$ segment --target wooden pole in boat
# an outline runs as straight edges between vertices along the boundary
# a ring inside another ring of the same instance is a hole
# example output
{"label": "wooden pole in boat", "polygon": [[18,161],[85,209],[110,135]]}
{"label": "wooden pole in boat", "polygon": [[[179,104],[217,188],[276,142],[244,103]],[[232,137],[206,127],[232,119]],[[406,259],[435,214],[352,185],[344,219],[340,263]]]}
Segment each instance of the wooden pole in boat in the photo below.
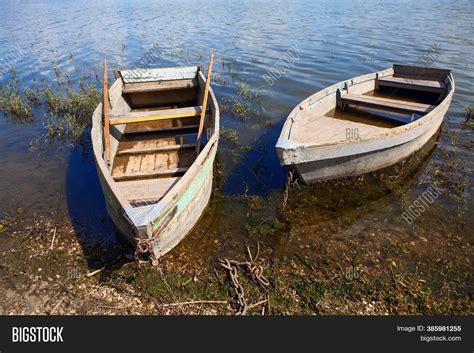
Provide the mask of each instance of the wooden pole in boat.
{"label": "wooden pole in boat", "polygon": [[109,113],[109,107],[108,88],[107,69],[107,65],[106,60],[104,60],[103,89],[104,100],[103,102],[104,124],[104,134],[105,154],[106,162],[109,163],[110,161],[110,148]]}
{"label": "wooden pole in boat", "polygon": [[208,95],[210,84],[212,71],[213,61],[213,54],[211,54],[210,59],[205,88],[202,104],[202,108],[198,133],[196,147],[196,155],[198,155],[200,151],[200,148],[202,136],[202,131],[204,126],[204,122],[207,109],[207,105]]}

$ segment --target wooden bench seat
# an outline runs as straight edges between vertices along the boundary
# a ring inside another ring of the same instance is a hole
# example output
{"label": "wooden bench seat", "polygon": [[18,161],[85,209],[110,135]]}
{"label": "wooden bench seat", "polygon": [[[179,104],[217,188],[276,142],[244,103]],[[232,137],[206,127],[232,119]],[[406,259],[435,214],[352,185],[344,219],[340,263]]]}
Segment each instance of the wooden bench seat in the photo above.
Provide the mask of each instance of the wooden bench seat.
{"label": "wooden bench seat", "polygon": [[126,135],[140,134],[159,133],[169,133],[173,132],[178,133],[178,134],[182,132],[182,130],[197,130],[199,126],[197,125],[182,125],[184,126],[166,127],[153,129],[151,128],[144,128],[136,129],[128,131],[127,130],[123,133]]}
{"label": "wooden bench seat", "polygon": [[443,82],[436,80],[420,79],[389,76],[378,79],[378,83],[379,87],[392,87],[397,88],[414,90],[428,92],[441,93],[447,88]]}
{"label": "wooden bench seat", "polygon": [[117,151],[117,156],[121,156],[137,154],[145,154],[165,152],[174,151],[185,149],[196,148],[196,143],[186,143],[182,144],[175,144],[164,146],[155,147],[135,148],[126,149]]}
{"label": "wooden bench seat", "polygon": [[172,177],[182,175],[190,168],[186,167],[178,167],[180,168],[169,169],[157,171],[157,170],[149,172],[133,172],[117,173],[113,174],[113,179],[116,181],[121,181],[138,179],[155,178]]}
{"label": "wooden bench seat", "polygon": [[181,89],[194,88],[198,86],[197,79],[186,79],[184,80],[175,80],[169,81],[151,82],[129,83],[125,83],[124,86],[123,93],[129,93],[127,94],[136,93],[155,92]]}
{"label": "wooden bench seat", "polygon": [[115,184],[118,189],[131,204],[134,207],[138,207],[157,203],[182,177],[178,176],[174,177],[134,180],[123,180]]}
{"label": "wooden bench seat", "polygon": [[154,111],[138,112],[133,112],[118,114],[110,114],[110,124],[113,125],[135,123],[160,120],[185,118],[194,117],[200,116],[202,110],[201,106],[196,106],[192,107],[188,107],[171,109],[156,110]]}
{"label": "wooden bench seat", "polygon": [[415,113],[426,114],[432,110],[437,106],[425,104],[384,98],[370,96],[351,94],[346,94],[341,96],[342,104],[347,104],[351,105],[362,106],[406,112]]}

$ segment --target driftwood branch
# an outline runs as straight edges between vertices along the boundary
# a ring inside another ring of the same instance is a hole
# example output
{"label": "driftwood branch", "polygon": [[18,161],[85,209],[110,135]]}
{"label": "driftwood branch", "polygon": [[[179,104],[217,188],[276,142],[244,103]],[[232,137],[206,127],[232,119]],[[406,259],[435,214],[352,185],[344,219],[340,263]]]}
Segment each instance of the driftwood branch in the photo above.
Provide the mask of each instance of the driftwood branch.
{"label": "driftwood branch", "polygon": [[57,226],[55,226],[53,231],[53,235],[49,250],[52,251],[54,246],[55,239],[57,230]]}
{"label": "driftwood branch", "polygon": [[222,301],[204,300],[197,300],[199,301],[194,301],[180,302],[176,303],[162,304],[163,307],[178,306],[186,305],[199,304],[228,304],[228,301]]}
{"label": "driftwood branch", "polygon": [[53,308],[50,312],[50,315],[53,315],[59,307],[62,302],[64,301],[65,297],[64,295]]}
{"label": "driftwood branch", "polygon": [[101,268],[94,271],[90,272],[86,274],[86,277],[91,277],[99,273],[108,267],[109,267],[114,264],[123,257],[120,254],[117,258],[107,265],[105,265]]}

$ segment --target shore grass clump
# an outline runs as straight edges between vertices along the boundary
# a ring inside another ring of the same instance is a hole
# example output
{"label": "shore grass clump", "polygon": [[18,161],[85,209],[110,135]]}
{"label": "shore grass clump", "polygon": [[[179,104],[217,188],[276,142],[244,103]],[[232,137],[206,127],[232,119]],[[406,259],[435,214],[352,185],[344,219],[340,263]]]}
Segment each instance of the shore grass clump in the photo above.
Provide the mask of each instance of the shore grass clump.
{"label": "shore grass clump", "polygon": [[33,107],[31,102],[22,93],[15,78],[12,81],[0,86],[0,110],[7,116],[11,118],[16,121],[22,122],[27,121],[27,122],[32,120],[33,111]]}
{"label": "shore grass clump", "polygon": [[47,85],[42,93],[44,102],[48,106],[50,113],[45,118],[44,125],[47,130],[48,137],[52,139],[65,139],[73,141],[77,141],[80,137],[84,129],[88,125],[91,116],[95,108],[101,99],[101,92],[93,85],[82,86],[78,91],[69,91],[64,94],[53,92]]}
{"label": "shore grass clump", "polygon": [[9,114],[14,116],[19,119],[24,120],[30,120],[32,116],[32,112],[31,108],[22,98],[18,93],[14,92],[9,95],[6,101],[8,112]]}
{"label": "shore grass clump", "polygon": [[39,84],[34,79],[32,87],[24,86],[20,86],[15,78],[0,87],[0,110],[9,118],[16,122],[31,122],[41,119],[46,130],[46,140],[53,141],[57,139],[65,139],[73,142],[77,142],[86,127],[95,108],[101,100],[101,93],[95,85],[90,84],[86,85],[81,83],[79,88],[75,90],[72,86],[58,85],[58,88],[53,88],[45,81]]}

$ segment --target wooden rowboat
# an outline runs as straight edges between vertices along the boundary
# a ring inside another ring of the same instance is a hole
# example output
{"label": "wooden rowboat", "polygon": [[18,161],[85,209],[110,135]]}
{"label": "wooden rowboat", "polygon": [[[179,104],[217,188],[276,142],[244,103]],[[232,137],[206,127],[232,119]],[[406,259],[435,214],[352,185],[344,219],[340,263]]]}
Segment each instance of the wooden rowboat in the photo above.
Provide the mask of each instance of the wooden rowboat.
{"label": "wooden rowboat", "polygon": [[363,174],[390,166],[404,159],[422,147],[436,132],[440,127],[451,102],[455,88],[454,80],[449,70],[398,65],[394,65],[393,68],[353,78],[333,85],[310,96],[295,107],[286,120],[276,146],[281,165],[294,169],[301,178],[307,183]]}
{"label": "wooden rowboat", "polygon": [[[207,79],[198,67],[187,67],[123,70],[110,88],[104,90],[105,105],[99,104],[93,115],[92,136],[94,156],[109,215],[120,232],[133,243],[137,245],[138,252],[157,259],[177,245],[194,226],[202,214],[210,199],[213,177],[213,165],[218,145],[219,127],[219,108],[213,92],[209,85],[212,57]],[[110,96],[110,111],[108,107],[107,92]]]}

